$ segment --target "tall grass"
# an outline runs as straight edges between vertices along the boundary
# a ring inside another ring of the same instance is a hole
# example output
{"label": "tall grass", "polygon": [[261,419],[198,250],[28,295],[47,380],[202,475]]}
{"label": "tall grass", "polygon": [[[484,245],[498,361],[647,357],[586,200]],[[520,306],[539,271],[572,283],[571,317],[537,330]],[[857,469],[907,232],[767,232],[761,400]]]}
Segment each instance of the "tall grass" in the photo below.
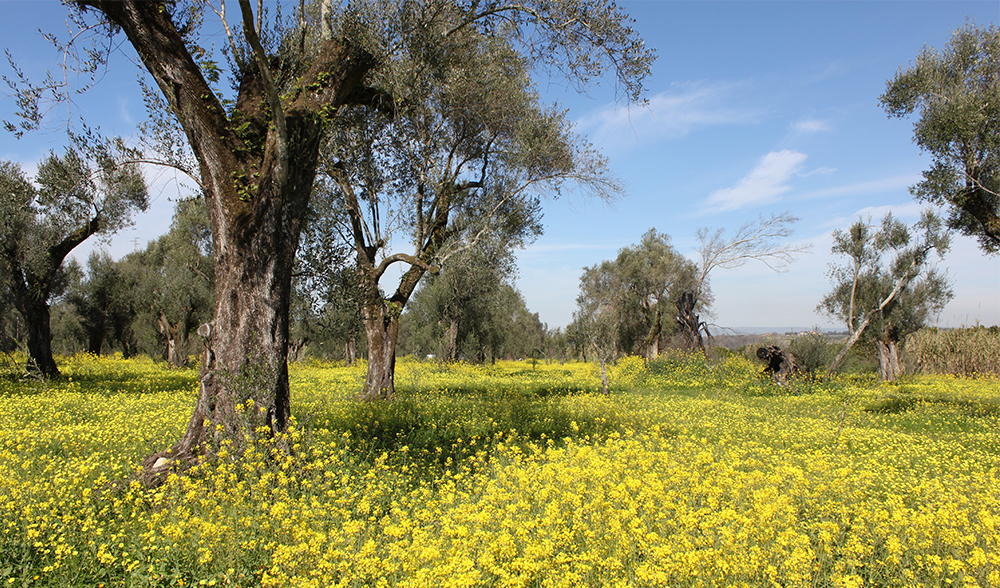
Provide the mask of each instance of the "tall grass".
{"label": "tall grass", "polygon": [[1000,375],[1000,327],[978,327],[948,330],[933,328],[924,328],[910,335],[905,342],[904,351],[906,359],[917,372],[927,374],[947,374],[969,376],[984,374]]}

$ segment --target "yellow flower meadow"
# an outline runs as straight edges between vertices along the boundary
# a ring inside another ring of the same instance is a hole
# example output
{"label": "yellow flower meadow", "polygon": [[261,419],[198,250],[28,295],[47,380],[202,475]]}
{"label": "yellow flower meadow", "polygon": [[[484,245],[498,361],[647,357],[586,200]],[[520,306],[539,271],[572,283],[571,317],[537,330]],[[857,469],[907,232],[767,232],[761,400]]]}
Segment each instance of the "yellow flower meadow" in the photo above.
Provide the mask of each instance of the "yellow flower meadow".
{"label": "yellow flower meadow", "polygon": [[131,480],[142,456],[167,446],[181,434],[195,400],[196,372],[168,370],[149,360],[75,356],[60,364],[66,378],[48,383],[0,379],[0,586],[531,587],[1000,586],[1000,380],[924,376],[891,386],[860,378],[825,379],[779,387],[759,375],[759,366],[735,355],[711,367],[695,356],[675,354],[648,365],[640,358],[624,358],[609,370],[613,393],[601,396],[597,368],[583,363],[502,362],[489,366],[425,363],[402,357],[397,365],[398,399],[369,405],[355,400],[365,369],[313,362],[291,366],[293,426],[284,442],[252,445],[240,454],[224,445],[212,460],[152,491]]}

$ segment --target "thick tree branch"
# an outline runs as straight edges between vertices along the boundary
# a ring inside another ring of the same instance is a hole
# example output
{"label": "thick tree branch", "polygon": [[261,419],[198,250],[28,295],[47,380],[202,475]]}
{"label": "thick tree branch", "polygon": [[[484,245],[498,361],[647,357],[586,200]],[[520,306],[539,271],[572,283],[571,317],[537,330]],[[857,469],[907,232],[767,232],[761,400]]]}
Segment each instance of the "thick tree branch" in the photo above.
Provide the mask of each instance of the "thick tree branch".
{"label": "thick tree branch", "polygon": [[419,267],[426,271],[436,275],[440,273],[440,268],[426,263],[415,256],[403,253],[397,253],[385,258],[377,267],[374,272],[376,280],[381,277],[391,264],[398,262],[406,262],[413,266]]}
{"label": "thick tree branch", "polygon": [[228,172],[235,166],[227,165],[235,159],[232,154],[240,145],[229,128],[224,109],[187,49],[184,41],[160,3],[137,0],[77,0],[78,6],[98,9],[124,31],[177,117],[202,168],[202,181],[214,185],[207,193],[225,193],[232,182]]}
{"label": "thick tree branch", "polygon": [[259,72],[264,83],[265,94],[271,110],[271,117],[276,129],[277,169],[275,180],[279,185],[284,183],[288,173],[288,133],[279,95],[268,63],[267,57],[262,46],[253,22],[253,14],[248,0],[239,0],[243,19],[243,25],[244,33],[253,51]]}

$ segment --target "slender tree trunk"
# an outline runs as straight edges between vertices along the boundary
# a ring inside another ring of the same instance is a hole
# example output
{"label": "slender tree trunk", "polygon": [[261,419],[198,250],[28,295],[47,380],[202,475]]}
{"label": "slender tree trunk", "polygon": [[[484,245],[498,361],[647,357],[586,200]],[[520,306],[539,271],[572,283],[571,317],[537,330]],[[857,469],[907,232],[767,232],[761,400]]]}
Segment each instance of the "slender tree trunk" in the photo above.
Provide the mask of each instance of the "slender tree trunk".
{"label": "slender tree trunk", "polygon": [[879,364],[879,369],[880,377],[885,381],[893,381],[902,375],[902,371],[899,360],[898,349],[898,345],[896,341],[890,339],[876,341],[876,347]]}
{"label": "slender tree trunk", "polygon": [[607,376],[606,358],[602,353],[600,357],[601,386],[602,384],[601,393],[606,395],[609,393],[608,374]]}
{"label": "slender tree trunk", "polygon": [[446,342],[446,355],[449,361],[455,361],[457,358],[457,344],[459,328],[459,321],[455,318],[450,318],[445,334]]}
{"label": "slender tree trunk", "polygon": [[357,359],[356,344],[356,339],[354,335],[351,335],[347,340],[345,347],[345,364],[348,366],[353,366]]}
{"label": "slender tree trunk", "polygon": [[647,359],[655,359],[659,354],[659,346],[662,330],[662,313],[658,306],[655,312],[655,317],[649,333],[646,339],[646,355]]}
{"label": "slender tree trunk", "polygon": [[186,349],[186,321],[181,320],[174,324],[170,323],[165,314],[161,312],[158,317],[158,323],[160,332],[166,337],[167,341],[166,359],[169,366],[176,368],[186,367],[188,363],[188,359]]}

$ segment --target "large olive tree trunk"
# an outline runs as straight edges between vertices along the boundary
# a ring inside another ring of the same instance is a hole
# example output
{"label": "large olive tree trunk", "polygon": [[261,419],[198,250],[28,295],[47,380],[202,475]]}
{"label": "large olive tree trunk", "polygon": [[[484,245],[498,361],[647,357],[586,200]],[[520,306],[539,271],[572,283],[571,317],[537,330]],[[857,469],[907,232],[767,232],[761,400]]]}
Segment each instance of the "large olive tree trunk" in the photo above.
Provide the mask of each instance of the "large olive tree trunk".
{"label": "large olive tree trunk", "polygon": [[271,435],[286,429],[289,413],[287,362],[291,270],[305,210],[311,193],[325,117],[338,106],[351,101],[365,73],[375,64],[366,53],[328,38],[315,58],[295,72],[299,86],[278,99],[271,72],[258,66],[243,74],[232,121],[208,84],[161,3],[137,1],[78,0],[80,4],[100,10],[125,32],[182,126],[200,166],[200,177],[215,250],[215,306],[212,320],[199,330],[205,341],[198,401],[186,431],[174,447],[146,458],[148,483],[154,483],[167,468],[192,462],[224,437],[239,443],[255,437],[261,429]]}
{"label": "large olive tree trunk", "polygon": [[[365,260],[360,260],[359,266],[364,275],[362,282],[364,297],[362,307],[362,320],[365,327],[368,351],[368,364],[365,385],[360,397],[365,400],[391,399],[395,393],[394,383],[396,352],[399,329],[399,319],[403,309],[423,275],[429,270],[436,273],[437,269],[411,256],[396,254],[412,264],[404,274],[394,294],[388,299],[384,297],[378,287],[378,279],[389,265],[384,261],[377,266]],[[367,248],[368,252],[374,254],[374,248]]]}
{"label": "large olive tree trunk", "polygon": [[27,346],[30,358],[29,370],[37,372],[48,377],[60,375],[54,359],[51,345],[50,310],[46,300],[39,300],[31,296],[23,307],[22,314],[26,322],[27,330]]}
{"label": "large olive tree trunk", "polygon": [[373,300],[363,306],[362,319],[365,326],[368,349],[368,367],[364,389],[362,395],[365,400],[388,399],[394,395],[395,351],[398,338],[399,315],[391,310],[379,296],[379,300]]}

